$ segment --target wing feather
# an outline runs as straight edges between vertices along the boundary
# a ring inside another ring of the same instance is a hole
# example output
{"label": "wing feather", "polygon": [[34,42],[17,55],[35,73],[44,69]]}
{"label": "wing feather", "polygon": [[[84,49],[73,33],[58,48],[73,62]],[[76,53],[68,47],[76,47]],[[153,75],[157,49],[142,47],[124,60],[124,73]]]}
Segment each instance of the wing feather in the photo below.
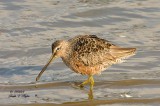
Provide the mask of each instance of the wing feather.
{"label": "wing feather", "polygon": [[[72,44],[72,48],[74,52],[72,54],[73,58],[78,58],[78,60],[84,64],[86,66],[93,66],[103,64],[107,65],[105,66],[115,63],[116,60],[114,56],[111,55],[109,51],[111,46],[112,46],[114,45],[109,42],[109,41],[96,37],[98,36],[92,35],[84,35],[86,36],[81,36],[77,37],[76,41],[75,38]],[[77,54],[79,55],[76,55]]]}

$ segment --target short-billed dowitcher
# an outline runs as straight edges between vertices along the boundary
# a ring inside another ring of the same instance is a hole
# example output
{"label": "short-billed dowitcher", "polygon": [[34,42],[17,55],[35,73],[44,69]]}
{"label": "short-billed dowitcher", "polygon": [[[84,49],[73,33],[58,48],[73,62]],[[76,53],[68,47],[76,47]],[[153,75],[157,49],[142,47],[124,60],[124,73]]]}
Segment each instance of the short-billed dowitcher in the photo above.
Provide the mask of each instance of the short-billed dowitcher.
{"label": "short-billed dowitcher", "polygon": [[38,81],[40,77],[52,60],[57,57],[61,57],[64,63],[75,72],[78,73],[89,76],[87,80],[80,84],[81,87],[85,85],[86,84],[90,83],[90,89],[92,89],[94,85],[94,82],[93,75],[98,74],[99,74],[113,64],[119,63],[123,61],[124,59],[129,57],[135,54],[136,48],[123,48],[119,46],[117,46],[104,39],[98,38],[97,36],[93,35],[80,35],[68,40],[61,40],[55,41],[52,45],[52,55],[50,59],[46,65],[44,66],[42,70],[39,74],[36,79],[36,81]]}

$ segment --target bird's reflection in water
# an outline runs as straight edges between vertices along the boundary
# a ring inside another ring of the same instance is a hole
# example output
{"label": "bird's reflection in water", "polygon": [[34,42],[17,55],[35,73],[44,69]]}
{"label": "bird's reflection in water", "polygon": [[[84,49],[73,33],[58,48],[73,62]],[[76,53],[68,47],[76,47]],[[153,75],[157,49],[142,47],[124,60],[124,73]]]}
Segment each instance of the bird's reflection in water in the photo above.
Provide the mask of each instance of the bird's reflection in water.
{"label": "bird's reflection in water", "polygon": [[[88,97],[88,100],[93,100],[94,98],[94,96],[93,87],[90,86],[89,90],[88,88],[86,93]],[[83,87],[79,85],[81,84],[75,82],[72,86],[73,88],[80,89],[85,91],[87,90]]]}

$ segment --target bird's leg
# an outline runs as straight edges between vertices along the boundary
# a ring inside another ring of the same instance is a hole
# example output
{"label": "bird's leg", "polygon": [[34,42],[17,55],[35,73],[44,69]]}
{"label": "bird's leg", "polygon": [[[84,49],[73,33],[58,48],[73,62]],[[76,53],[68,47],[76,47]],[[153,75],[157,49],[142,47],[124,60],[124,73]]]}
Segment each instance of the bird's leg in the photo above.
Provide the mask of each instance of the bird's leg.
{"label": "bird's leg", "polygon": [[90,86],[90,90],[92,90],[94,85],[94,80],[92,75],[90,75],[89,78]]}
{"label": "bird's leg", "polygon": [[89,95],[89,99],[92,100],[93,98],[93,92],[94,80],[92,74],[90,77],[89,75],[90,88],[89,94],[87,95]]}
{"label": "bird's leg", "polygon": [[88,79],[79,85],[82,89],[84,86],[85,85],[89,83],[90,83],[90,89],[88,95],[88,99],[92,100],[93,98],[93,92],[94,80],[92,75],[89,75]]}
{"label": "bird's leg", "polygon": [[94,90],[90,89],[88,94],[88,98],[89,100],[93,100],[94,96],[93,95],[93,91]]}
{"label": "bird's leg", "polygon": [[94,80],[92,75],[89,75],[88,79],[81,84],[80,85],[81,88],[85,87],[83,86],[85,85],[89,83],[90,83],[90,89],[93,89],[94,84]]}
{"label": "bird's leg", "polygon": [[84,82],[79,85],[81,89],[82,88],[85,87],[83,86],[89,83],[89,77],[88,79],[84,81]]}

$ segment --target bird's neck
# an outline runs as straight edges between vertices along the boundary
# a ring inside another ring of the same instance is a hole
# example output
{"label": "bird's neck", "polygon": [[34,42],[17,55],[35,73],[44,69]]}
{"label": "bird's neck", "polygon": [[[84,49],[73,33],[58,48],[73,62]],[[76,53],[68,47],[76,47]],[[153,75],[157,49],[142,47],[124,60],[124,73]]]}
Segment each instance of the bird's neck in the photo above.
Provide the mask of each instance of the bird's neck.
{"label": "bird's neck", "polygon": [[61,56],[59,57],[64,58],[68,57],[69,51],[69,42],[67,41],[63,41],[63,46],[61,47],[63,47],[61,52]]}

